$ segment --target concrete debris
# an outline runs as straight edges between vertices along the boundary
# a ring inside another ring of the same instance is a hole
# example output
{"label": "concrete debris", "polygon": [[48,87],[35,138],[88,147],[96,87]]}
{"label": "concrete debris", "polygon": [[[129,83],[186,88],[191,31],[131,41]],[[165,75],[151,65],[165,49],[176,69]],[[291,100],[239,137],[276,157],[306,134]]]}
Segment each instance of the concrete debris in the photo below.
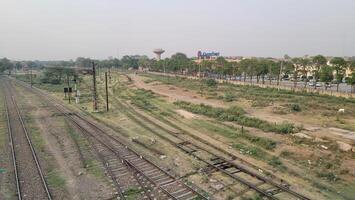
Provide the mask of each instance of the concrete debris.
{"label": "concrete debris", "polygon": [[340,150],[347,152],[351,150],[352,150],[353,147],[349,144],[345,143],[346,142],[337,141],[338,146]]}
{"label": "concrete debris", "polygon": [[294,136],[302,138],[311,139],[313,138],[308,135],[304,133],[300,133],[302,132],[294,134],[293,133]]}
{"label": "concrete debris", "polygon": [[328,147],[324,145],[321,145],[322,148],[326,150],[328,149]]}
{"label": "concrete debris", "polygon": [[327,142],[327,140],[320,138],[316,137],[314,141],[317,142]]}
{"label": "concrete debris", "polygon": [[215,179],[210,179],[209,182],[213,183],[217,183],[218,181]]}
{"label": "concrete debris", "polygon": [[313,163],[309,160],[308,159],[308,164],[311,165]]}
{"label": "concrete debris", "polygon": [[78,176],[80,176],[84,174],[84,172],[83,171],[79,171],[78,174]]}
{"label": "concrete debris", "polygon": [[179,158],[175,158],[174,161],[174,165],[176,166],[180,166],[181,164],[180,159]]}
{"label": "concrete debris", "polygon": [[156,143],[156,139],[154,138],[150,138],[150,141],[151,145],[155,144]]}
{"label": "concrete debris", "polygon": [[167,158],[167,156],[165,155],[161,155],[160,158],[162,160]]}
{"label": "concrete debris", "polygon": [[224,188],[224,185],[221,183],[217,183],[215,184],[211,184],[211,187],[216,190],[218,191]]}

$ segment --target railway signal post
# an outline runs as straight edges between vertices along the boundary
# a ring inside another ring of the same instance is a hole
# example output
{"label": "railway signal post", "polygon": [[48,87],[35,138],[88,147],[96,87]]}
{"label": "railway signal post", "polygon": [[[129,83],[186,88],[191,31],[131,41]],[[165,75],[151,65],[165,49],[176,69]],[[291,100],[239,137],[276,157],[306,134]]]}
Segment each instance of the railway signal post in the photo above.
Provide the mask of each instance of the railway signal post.
{"label": "railway signal post", "polygon": [[105,83],[106,97],[106,109],[107,113],[109,110],[109,106],[108,91],[108,74],[109,73],[105,72]]}
{"label": "railway signal post", "polygon": [[97,100],[97,95],[96,80],[96,70],[94,61],[92,61],[92,66],[93,82],[93,110],[95,113],[98,109]]}

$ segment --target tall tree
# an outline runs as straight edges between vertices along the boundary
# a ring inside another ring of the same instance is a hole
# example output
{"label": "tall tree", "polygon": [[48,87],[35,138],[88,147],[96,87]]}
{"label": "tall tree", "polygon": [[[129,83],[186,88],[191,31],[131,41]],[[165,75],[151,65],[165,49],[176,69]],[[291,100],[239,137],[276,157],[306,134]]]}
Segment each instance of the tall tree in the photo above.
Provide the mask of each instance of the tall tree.
{"label": "tall tree", "polygon": [[310,64],[310,62],[309,58],[305,57],[306,58],[300,58],[299,63],[301,67],[302,78],[304,82],[304,88],[306,88],[308,80],[307,73],[308,75],[308,68]]}
{"label": "tall tree", "polygon": [[313,70],[313,76],[314,80],[315,84],[314,82],[314,86],[316,89],[316,84],[318,79],[319,79],[321,67],[323,67],[327,64],[327,60],[324,56],[320,55],[317,55],[312,58]]}
{"label": "tall tree", "polygon": [[292,65],[293,76],[294,88],[296,88],[297,87],[298,77],[301,70],[301,58],[293,58],[292,61],[293,64]]}
{"label": "tall tree", "polygon": [[319,76],[320,78],[320,82],[321,81],[325,83],[325,89],[327,89],[327,85],[334,79],[333,71],[334,71],[333,67],[326,65],[324,66],[320,69]]}
{"label": "tall tree", "polygon": [[337,85],[337,91],[339,91],[339,85],[342,81],[343,80],[346,69],[347,64],[344,58],[338,57],[334,57],[330,62],[332,65],[336,73],[335,77]]}
{"label": "tall tree", "polygon": [[354,93],[355,93],[355,72],[352,72],[349,77],[347,77],[346,81],[348,85],[351,85],[351,92]]}
{"label": "tall tree", "polygon": [[2,73],[7,70],[8,70],[10,74],[11,69],[12,70],[14,66],[12,62],[8,59],[6,58],[4,58],[0,60],[0,73]]}

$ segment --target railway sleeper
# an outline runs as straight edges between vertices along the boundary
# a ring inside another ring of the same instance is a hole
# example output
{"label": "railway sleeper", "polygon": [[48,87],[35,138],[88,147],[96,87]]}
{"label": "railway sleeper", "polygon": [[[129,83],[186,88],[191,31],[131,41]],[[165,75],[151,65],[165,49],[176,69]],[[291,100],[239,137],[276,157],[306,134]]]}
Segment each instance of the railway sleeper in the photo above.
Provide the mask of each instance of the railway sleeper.
{"label": "railway sleeper", "polygon": [[160,182],[162,180],[166,180],[171,178],[169,177],[168,177],[164,174],[158,174],[152,177],[148,177],[155,182]]}
{"label": "railway sleeper", "polygon": [[176,191],[170,193],[173,195],[173,196],[180,193],[185,191],[189,189],[186,188],[183,188],[179,189]]}
{"label": "railway sleeper", "polygon": [[273,195],[275,195],[284,191],[278,188],[273,187],[265,190],[268,194],[275,196]]}
{"label": "railway sleeper", "polygon": [[174,196],[175,198],[180,199],[186,199],[190,197],[192,196],[190,195],[194,195],[192,191],[190,191],[183,193],[175,196],[174,194]]}
{"label": "railway sleeper", "polygon": [[149,176],[156,173],[160,173],[160,171],[158,169],[154,168],[150,169],[152,170],[147,170],[146,169],[145,174]]}

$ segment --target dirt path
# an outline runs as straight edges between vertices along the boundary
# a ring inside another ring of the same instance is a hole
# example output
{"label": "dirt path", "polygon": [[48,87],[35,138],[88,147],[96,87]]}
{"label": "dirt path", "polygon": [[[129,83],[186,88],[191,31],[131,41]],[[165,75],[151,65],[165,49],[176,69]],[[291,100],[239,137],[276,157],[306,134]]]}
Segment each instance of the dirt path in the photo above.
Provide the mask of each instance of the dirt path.
{"label": "dirt path", "polygon": [[169,102],[182,101],[193,102],[191,103],[199,104],[203,103],[204,104],[216,107],[227,107],[227,105],[222,101],[211,99],[206,99],[200,95],[195,93],[195,92],[181,88],[175,86],[162,84],[158,84],[158,82],[153,82],[148,84],[143,82],[145,81],[140,76],[134,75],[130,75],[131,79],[134,81],[134,85],[138,88],[142,88],[147,90],[151,90],[155,93],[160,95],[166,98]]}

